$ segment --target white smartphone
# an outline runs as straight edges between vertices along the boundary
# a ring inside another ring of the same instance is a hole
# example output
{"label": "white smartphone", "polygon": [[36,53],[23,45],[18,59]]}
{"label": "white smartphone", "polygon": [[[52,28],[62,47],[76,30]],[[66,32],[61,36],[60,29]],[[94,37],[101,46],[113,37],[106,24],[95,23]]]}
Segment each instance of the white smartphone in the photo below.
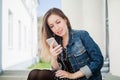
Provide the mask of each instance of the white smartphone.
{"label": "white smartphone", "polygon": [[50,37],[52,38],[49,38],[45,41],[50,45],[54,40],[53,47],[59,46],[58,45],[58,44],[54,37]]}

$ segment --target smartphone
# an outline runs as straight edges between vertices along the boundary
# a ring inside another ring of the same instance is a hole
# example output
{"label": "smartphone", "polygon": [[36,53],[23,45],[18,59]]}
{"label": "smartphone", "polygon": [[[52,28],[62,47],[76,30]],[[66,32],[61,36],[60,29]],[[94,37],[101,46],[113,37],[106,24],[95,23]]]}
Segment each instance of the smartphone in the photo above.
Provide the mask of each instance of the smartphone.
{"label": "smartphone", "polygon": [[54,40],[53,47],[59,46],[58,45],[58,44],[54,37],[50,37],[52,38],[48,38],[46,41],[48,44],[49,46]]}

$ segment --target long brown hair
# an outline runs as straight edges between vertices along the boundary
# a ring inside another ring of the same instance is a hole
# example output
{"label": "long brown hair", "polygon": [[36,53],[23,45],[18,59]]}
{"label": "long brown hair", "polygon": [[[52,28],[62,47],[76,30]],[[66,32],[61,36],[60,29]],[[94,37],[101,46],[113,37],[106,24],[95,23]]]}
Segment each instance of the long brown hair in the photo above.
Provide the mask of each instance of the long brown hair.
{"label": "long brown hair", "polygon": [[[55,37],[56,40],[58,41],[60,37],[53,34],[53,32],[51,30],[47,22],[48,18],[50,15],[54,14],[60,16],[62,18],[67,20],[67,26],[68,26],[68,29],[71,29],[71,25],[69,20],[66,15],[62,12],[63,11],[57,8],[52,8],[47,11],[46,14],[44,15],[44,17],[43,17],[43,23],[42,23],[42,33],[41,33],[42,35],[41,36],[42,36],[42,43],[43,45],[42,48],[43,48],[43,52],[44,54],[49,53],[49,45],[46,43],[46,39],[51,37]],[[47,51],[47,52],[44,51]],[[55,36],[56,36],[56,37]]]}

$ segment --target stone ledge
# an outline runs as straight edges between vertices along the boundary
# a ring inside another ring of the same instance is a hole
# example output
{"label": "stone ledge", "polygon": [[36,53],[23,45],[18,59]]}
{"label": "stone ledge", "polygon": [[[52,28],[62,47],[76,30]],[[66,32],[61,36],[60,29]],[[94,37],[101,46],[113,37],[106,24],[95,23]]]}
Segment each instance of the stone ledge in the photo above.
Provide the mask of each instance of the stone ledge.
{"label": "stone ledge", "polygon": [[27,76],[28,76],[30,70],[7,70],[3,71],[3,72],[0,76],[0,80],[27,80]]}
{"label": "stone ledge", "polygon": [[120,80],[120,76],[116,76],[111,74],[112,73],[109,73],[105,75],[103,80]]}
{"label": "stone ledge", "polygon": [[[31,70],[6,70],[3,72],[4,73],[0,75],[0,80],[27,80],[27,77],[30,71]],[[120,76],[115,76],[110,73],[108,73],[104,75],[104,79],[102,80],[120,80]]]}

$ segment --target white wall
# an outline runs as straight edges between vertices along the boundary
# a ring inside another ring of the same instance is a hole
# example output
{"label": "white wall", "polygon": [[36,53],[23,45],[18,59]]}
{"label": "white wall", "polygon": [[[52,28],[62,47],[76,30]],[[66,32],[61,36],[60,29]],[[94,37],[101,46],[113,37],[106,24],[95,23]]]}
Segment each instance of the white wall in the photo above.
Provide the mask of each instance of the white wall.
{"label": "white wall", "polygon": [[[105,0],[62,0],[62,8],[63,10],[70,20],[72,24],[72,27],[76,29],[84,29],[88,31],[93,38],[98,44],[100,47],[102,51],[104,56],[105,56],[105,51],[106,53],[105,46],[105,28]],[[119,38],[120,30],[120,0],[108,0],[109,16],[109,42],[110,40],[109,47],[110,63],[110,73],[111,73],[116,76],[120,76],[120,72],[119,67],[120,69],[120,62],[119,64],[120,58],[119,50],[120,46],[120,36]]]}
{"label": "white wall", "polygon": [[62,0],[62,8],[63,10],[70,20],[73,28],[78,29],[83,29],[87,30],[96,42],[97,42],[101,49],[104,56],[105,56],[105,21],[104,23],[105,19],[104,6],[104,0]]}
{"label": "white wall", "polygon": [[[37,23],[36,25],[37,21],[35,20],[36,14],[34,17],[35,22],[33,21],[32,20],[31,13],[30,15],[28,11],[27,10],[27,9],[22,2],[22,0],[3,0],[3,8],[2,15],[3,13],[2,18],[3,22],[2,25],[3,23],[2,32],[2,63],[3,69],[5,69],[11,66],[27,61],[33,59],[34,56],[35,58],[37,51]],[[12,34],[13,33],[12,37],[13,41],[13,46],[10,48],[9,49],[8,43],[8,39],[9,35],[8,30],[8,10],[10,10],[13,14],[13,30]],[[18,21],[20,20],[21,22],[21,27],[19,27]],[[19,34],[19,29],[21,29],[21,34]]]}
{"label": "white wall", "polygon": [[120,55],[119,51],[120,47],[120,34],[119,36],[120,32],[120,0],[108,0],[109,5],[108,3],[109,9],[109,26],[110,38],[110,42],[109,47],[110,45],[109,49],[110,59],[110,71],[113,75],[120,76],[120,62],[119,64],[120,59]]}
{"label": "white wall", "polygon": [[71,23],[72,27],[72,28],[77,29],[79,29],[83,27],[83,0],[73,0],[75,1],[71,0],[61,0],[61,4],[63,12],[64,12],[69,19]]}

